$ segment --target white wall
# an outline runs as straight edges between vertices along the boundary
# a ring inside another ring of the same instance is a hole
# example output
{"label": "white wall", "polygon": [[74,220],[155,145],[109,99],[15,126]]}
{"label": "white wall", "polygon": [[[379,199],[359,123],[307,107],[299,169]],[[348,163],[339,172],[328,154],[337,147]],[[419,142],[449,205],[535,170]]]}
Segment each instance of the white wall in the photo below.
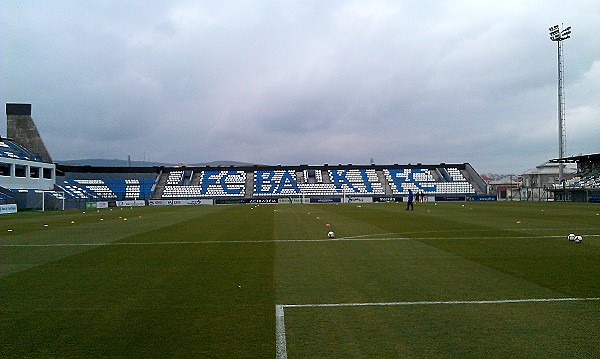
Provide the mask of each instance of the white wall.
{"label": "white wall", "polygon": [[[10,166],[10,176],[5,176],[0,174],[0,186],[9,189],[30,189],[53,190],[56,181],[55,166],[53,163],[48,163],[8,158],[0,158],[0,164]],[[25,166],[25,177],[19,177],[15,176],[15,166]],[[39,168],[39,178],[32,177],[31,168]],[[44,178],[44,169],[51,172],[51,178]]]}

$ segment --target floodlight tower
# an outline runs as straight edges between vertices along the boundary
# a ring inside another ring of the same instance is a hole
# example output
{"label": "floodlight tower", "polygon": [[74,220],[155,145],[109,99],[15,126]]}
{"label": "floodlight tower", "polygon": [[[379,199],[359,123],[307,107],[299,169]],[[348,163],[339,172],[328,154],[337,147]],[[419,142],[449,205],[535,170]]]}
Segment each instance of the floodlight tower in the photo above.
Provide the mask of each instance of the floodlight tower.
{"label": "floodlight tower", "polygon": [[[562,41],[570,38],[571,30],[570,26],[560,31],[559,25],[554,26],[549,28],[550,36],[551,41],[557,42],[558,48],[558,122],[559,144],[559,159],[565,158],[565,142],[566,138],[565,129],[564,91],[564,67],[562,59]],[[559,162],[559,182],[562,183],[564,179],[564,163]]]}

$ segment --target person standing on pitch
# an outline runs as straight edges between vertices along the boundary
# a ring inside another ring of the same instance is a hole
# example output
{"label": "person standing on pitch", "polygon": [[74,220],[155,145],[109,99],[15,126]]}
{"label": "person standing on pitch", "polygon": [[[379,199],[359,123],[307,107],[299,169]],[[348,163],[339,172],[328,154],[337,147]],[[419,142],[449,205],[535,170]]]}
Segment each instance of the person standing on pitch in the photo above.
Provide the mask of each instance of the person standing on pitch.
{"label": "person standing on pitch", "polygon": [[407,210],[409,209],[409,206],[411,210],[414,210],[413,199],[413,193],[411,189],[409,189],[408,192],[408,199],[406,211]]}

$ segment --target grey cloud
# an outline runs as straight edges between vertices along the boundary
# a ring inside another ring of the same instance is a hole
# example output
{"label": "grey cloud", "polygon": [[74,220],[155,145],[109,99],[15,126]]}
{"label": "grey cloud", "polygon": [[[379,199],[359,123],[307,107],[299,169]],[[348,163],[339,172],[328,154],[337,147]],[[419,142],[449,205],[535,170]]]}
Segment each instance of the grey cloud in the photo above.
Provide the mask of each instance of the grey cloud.
{"label": "grey cloud", "polygon": [[494,4],[476,1],[445,1],[432,3],[419,1],[245,2],[220,1],[113,2],[14,2],[8,2],[1,16],[0,40],[8,45],[0,59],[0,99],[4,102],[22,101],[33,103],[34,117],[54,158],[95,157],[123,158],[144,152],[157,161],[196,162],[226,159],[262,163],[367,163],[372,156],[378,163],[472,162],[480,171],[519,172],[556,156],[556,45],[548,40],[547,27],[562,21],[574,27],[573,38],[565,42],[568,153],[598,152],[597,119],[600,115],[600,100],[598,82],[600,7],[587,1],[575,1],[567,8],[541,1]]}

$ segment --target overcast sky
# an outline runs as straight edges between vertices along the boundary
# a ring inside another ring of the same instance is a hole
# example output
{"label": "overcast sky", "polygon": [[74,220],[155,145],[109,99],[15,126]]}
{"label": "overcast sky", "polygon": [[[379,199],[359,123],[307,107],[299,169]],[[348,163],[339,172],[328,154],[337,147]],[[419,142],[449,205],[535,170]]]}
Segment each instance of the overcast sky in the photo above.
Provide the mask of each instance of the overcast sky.
{"label": "overcast sky", "polygon": [[[372,157],[377,164],[438,163],[470,163],[481,173],[520,173],[558,155],[557,104],[557,44],[549,39],[548,28],[558,23],[573,27],[572,38],[564,42],[567,155],[600,152],[600,4],[599,0],[557,1],[434,1],[412,0],[382,1],[48,1],[3,0],[0,15],[0,102],[32,103],[32,115],[54,160],[91,158],[147,160],[177,163],[191,163],[227,160],[266,164],[368,164]],[[1,120],[0,133],[6,135],[6,123]]]}

